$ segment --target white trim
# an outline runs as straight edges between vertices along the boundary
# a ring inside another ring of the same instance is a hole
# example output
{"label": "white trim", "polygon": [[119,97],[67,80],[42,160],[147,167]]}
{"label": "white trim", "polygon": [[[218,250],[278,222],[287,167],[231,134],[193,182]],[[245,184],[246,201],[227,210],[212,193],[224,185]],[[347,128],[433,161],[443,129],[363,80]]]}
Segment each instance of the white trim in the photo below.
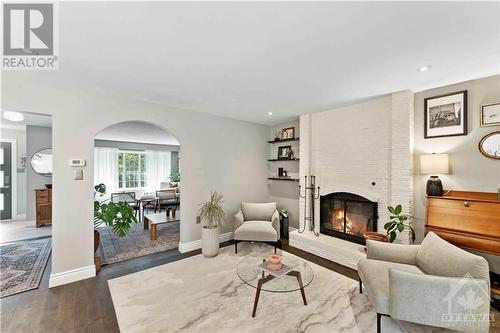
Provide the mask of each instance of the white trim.
{"label": "white trim", "polygon": [[[194,241],[185,243],[179,242],[179,247],[178,247],[180,252],[183,253],[189,252],[200,248],[202,247],[201,239]],[[226,232],[228,233],[220,234],[219,237],[219,242],[225,242],[230,240],[233,239],[233,232]]]}
{"label": "white trim", "polygon": [[72,270],[53,274],[50,275],[49,284],[49,288],[52,288],[58,286],[85,279],[95,277],[96,275],[96,269],[94,264],[90,266],[83,267],[76,269]]}
{"label": "white trim", "polygon": [[17,139],[3,139],[2,137],[1,142],[6,142],[11,143],[11,184],[12,188],[11,195],[11,219],[16,219],[18,211],[17,210]]}

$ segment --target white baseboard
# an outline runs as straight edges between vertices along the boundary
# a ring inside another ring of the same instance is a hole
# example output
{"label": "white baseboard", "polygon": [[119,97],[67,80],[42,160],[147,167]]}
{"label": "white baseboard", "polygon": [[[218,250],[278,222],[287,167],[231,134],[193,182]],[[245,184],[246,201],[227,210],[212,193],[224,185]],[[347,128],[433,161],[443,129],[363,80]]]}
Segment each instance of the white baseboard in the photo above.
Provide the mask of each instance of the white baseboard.
{"label": "white baseboard", "polygon": [[94,277],[96,274],[95,264],[90,266],[84,267],[72,270],[59,273],[51,274],[49,281],[49,288],[52,288],[58,286],[85,279]]}
{"label": "white baseboard", "polygon": [[[179,250],[182,254],[183,253],[191,251],[198,249],[202,247],[201,240],[202,239],[194,241],[185,243],[179,242]],[[220,234],[219,237],[219,242],[225,242],[230,240],[233,239],[233,232],[226,232],[228,233]]]}

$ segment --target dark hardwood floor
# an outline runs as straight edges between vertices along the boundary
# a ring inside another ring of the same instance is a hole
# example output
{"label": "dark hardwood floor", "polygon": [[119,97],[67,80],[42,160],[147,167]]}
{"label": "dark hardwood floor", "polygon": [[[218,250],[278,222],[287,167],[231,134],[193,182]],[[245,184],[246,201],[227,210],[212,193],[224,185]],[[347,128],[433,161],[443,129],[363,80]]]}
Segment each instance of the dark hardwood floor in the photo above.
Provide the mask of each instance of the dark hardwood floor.
{"label": "dark hardwood floor", "polygon": [[[29,291],[0,299],[0,309],[1,313],[0,328],[1,333],[8,332],[103,332],[110,333],[119,331],[107,281],[114,278],[150,268],[199,254],[202,250],[198,250],[183,254],[176,250],[170,250],[125,261],[103,267],[96,277],[50,289],[47,287],[50,274],[50,258],[39,288],[35,290]],[[329,261],[292,247],[285,243],[281,247],[291,253],[352,278],[357,279],[356,271]],[[232,242],[226,242],[223,246],[232,245]]]}

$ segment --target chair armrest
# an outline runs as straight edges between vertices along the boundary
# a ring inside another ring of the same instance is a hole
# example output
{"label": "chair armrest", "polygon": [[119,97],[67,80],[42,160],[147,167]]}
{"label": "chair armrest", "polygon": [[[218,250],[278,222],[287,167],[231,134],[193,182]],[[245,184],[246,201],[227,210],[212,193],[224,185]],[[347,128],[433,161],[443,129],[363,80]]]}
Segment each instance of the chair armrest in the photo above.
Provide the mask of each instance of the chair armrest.
{"label": "chair armrest", "polygon": [[[474,325],[473,329],[477,332],[488,332],[489,322],[489,295],[488,282],[484,280],[465,277],[461,278],[419,274],[401,271],[392,267],[389,271],[389,288],[390,300],[389,311],[392,318],[434,326],[470,330],[470,324]],[[460,320],[456,315],[484,315],[484,320],[474,318],[477,322],[470,322],[471,317]]]}
{"label": "chair armrest", "polygon": [[420,247],[420,245],[408,245],[388,243],[371,240],[367,240],[366,245],[367,259],[379,260],[383,261],[387,261],[412,265],[417,265],[416,259],[418,250]]}
{"label": "chair armrest", "polygon": [[232,230],[235,230],[240,227],[243,223],[244,222],[244,218],[243,214],[241,210],[239,210],[237,214],[234,217],[234,229]]}
{"label": "chair armrest", "polygon": [[275,210],[275,211],[273,214],[271,219],[273,228],[276,230],[277,234],[277,242],[280,238],[280,221],[279,214],[278,210]]}

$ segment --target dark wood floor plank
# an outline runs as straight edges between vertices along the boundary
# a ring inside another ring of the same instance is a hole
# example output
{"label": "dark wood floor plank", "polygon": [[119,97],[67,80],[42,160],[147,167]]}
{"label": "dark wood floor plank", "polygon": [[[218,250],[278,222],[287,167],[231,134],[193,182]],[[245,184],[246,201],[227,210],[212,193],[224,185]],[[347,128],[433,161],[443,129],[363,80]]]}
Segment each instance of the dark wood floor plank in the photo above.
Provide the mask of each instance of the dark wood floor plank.
{"label": "dark wood floor plank", "polygon": [[[50,260],[44,274],[39,289],[0,299],[1,315],[1,332],[29,332],[46,333],[75,332],[110,333],[119,332],[119,329],[107,281],[111,279],[186,258],[201,253],[201,249],[183,254],[175,249],[121,262],[103,267],[100,273],[94,278],[89,279],[50,289],[48,287],[51,264]],[[357,279],[356,271],[291,247],[286,243],[282,244],[283,249],[317,264],[352,278]],[[225,242],[223,246],[232,245],[232,242]]]}

